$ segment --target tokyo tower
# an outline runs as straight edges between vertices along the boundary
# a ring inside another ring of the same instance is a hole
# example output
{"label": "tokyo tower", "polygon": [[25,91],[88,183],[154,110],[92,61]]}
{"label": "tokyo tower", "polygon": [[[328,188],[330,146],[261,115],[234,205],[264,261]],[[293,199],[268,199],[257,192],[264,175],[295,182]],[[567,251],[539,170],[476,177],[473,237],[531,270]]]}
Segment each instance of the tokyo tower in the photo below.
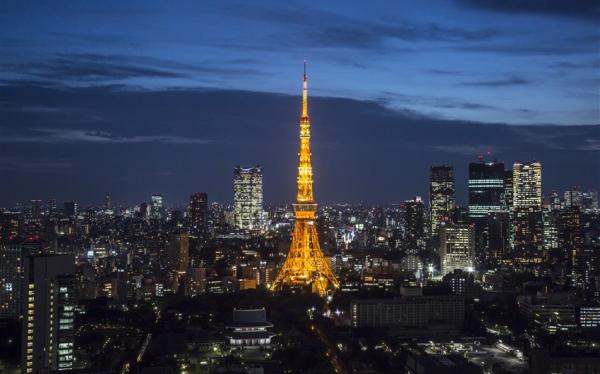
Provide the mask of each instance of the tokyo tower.
{"label": "tokyo tower", "polygon": [[272,292],[285,286],[311,286],[311,291],[318,294],[325,297],[328,287],[339,288],[339,283],[333,274],[330,266],[324,256],[319,243],[315,222],[317,207],[313,193],[313,179],[310,144],[310,121],[308,113],[308,101],[306,63],[304,63],[304,71],[302,101],[302,112],[300,120],[300,146],[297,182],[297,202],[293,204],[295,219],[292,241],[288,254],[284,263],[271,287]]}

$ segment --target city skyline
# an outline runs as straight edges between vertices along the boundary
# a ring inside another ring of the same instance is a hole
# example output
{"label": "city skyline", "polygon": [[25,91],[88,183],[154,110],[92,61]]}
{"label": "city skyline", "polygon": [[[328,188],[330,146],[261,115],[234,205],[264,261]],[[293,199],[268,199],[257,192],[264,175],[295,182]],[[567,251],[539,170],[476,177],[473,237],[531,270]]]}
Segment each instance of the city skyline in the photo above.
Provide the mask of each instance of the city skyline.
{"label": "city skyline", "polygon": [[[551,7],[535,1],[530,6],[514,3],[496,6],[468,1],[437,2],[430,6],[397,4],[390,8],[343,7],[333,3],[316,8],[275,4],[237,6],[214,3],[174,6],[181,22],[168,22],[170,13],[156,4],[136,13],[132,3],[107,6],[63,4],[55,7],[8,2],[1,19],[0,132],[0,177],[8,182],[0,185],[0,207],[32,199],[74,200],[93,205],[107,190],[115,193],[115,203],[133,204],[158,191],[169,201],[184,204],[192,191],[206,191],[212,201],[231,202],[230,171],[235,165],[263,165],[266,204],[292,202],[295,176],[285,167],[294,161],[287,149],[296,147],[294,125],[297,114],[297,69],[305,58],[309,61],[315,82],[312,98],[317,195],[323,203],[344,202],[371,204],[395,203],[415,195],[427,196],[428,167],[446,163],[455,167],[458,203],[466,204],[468,163],[488,152],[505,164],[538,160],[545,164],[544,189],[561,191],[575,184],[598,190],[600,163],[600,131],[598,107],[598,30],[593,26],[600,13],[592,0],[572,9],[560,1]],[[23,29],[13,22],[24,17],[35,27]],[[259,47],[262,42],[281,46],[275,51]],[[76,17],[77,23],[59,22],[65,17]],[[142,31],[132,25],[157,24]],[[185,37],[195,30],[199,39]]]}
{"label": "city skyline", "polygon": [[139,374],[284,373],[390,373],[541,374],[570,372],[597,374],[600,363],[600,2],[596,0],[482,0],[279,2],[273,0],[148,2],[139,0],[6,2],[0,4],[0,372],[8,374],[103,373]]}

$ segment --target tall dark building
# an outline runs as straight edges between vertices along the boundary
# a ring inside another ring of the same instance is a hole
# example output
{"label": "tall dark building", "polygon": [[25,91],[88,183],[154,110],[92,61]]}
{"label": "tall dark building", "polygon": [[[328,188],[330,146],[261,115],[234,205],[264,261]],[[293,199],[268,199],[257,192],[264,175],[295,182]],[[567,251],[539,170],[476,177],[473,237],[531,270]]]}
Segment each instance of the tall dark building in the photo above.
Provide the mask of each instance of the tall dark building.
{"label": "tall dark building", "polygon": [[23,328],[22,335],[22,373],[39,373],[72,370],[74,360],[74,333],[75,283],[75,258],[71,255],[33,255],[26,258],[24,264],[24,281],[22,289]]}
{"label": "tall dark building", "polygon": [[425,230],[425,225],[424,206],[421,198],[417,196],[414,199],[405,201],[403,205],[405,213],[405,227],[404,246],[408,253],[417,253],[424,249],[426,245]]}
{"label": "tall dark building", "polygon": [[37,217],[39,217],[43,211],[42,200],[36,199],[32,200],[31,201],[31,212],[32,216]]}
{"label": "tall dark building", "polygon": [[487,259],[497,264],[508,257],[510,253],[510,228],[509,213],[504,211],[490,213],[487,218],[487,222],[486,226],[487,230],[487,252],[488,254]]}
{"label": "tall dark building", "polygon": [[469,216],[474,220],[487,217],[488,213],[498,211],[505,210],[504,181],[505,177],[504,164],[495,162],[485,163],[469,163],[469,180],[468,184],[469,200]]}
{"label": "tall dark building", "polygon": [[583,245],[581,231],[581,218],[580,207],[577,205],[571,205],[560,212],[560,220],[559,239],[560,245],[569,260],[570,273],[572,284],[579,287],[583,286],[585,267],[585,262],[582,253],[582,247]]}
{"label": "tall dark building", "polygon": [[477,252],[476,254],[480,261],[488,261],[492,260],[492,256],[489,250],[489,227],[486,225],[490,222],[488,218],[490,214],[506,210],[504,189],[504,181],[505,177],[504,164],[495,162],[479,162],[469,164],[469,179],[468,183],[469,213],[470,220],[475,224],[475,240]]}
{"label": "tall dark building", "polygon": [[206,234],[208,226],[208,201],[206,193],[195,193],[190,196],[190,200],[188,210],[189,215],[190,229],[192,233],[197,236],[202,236]]}
{"label": "tall dark building", "polygon": [[21,241],[17,240],[3,240],[0,244],[0,318],[18,318],[21,313],[21,301],[23,277],[23,258],[26,253],[25,247]]}
{"label": "tall dark building", "polygon": [[64,202],[63,207],[64,207],[63,210],[64,215],[70,217],[75,217],[77,214],[77,203],[75,202]]}
{"label": "tall dark building", "polygon": [[430,168],[430,205],[431,231],[432,235],[437,235],[439,226],[445,224],[449,221],[452,210],[455,204],[455,186],[453,168],[450,166],[435,166]]}

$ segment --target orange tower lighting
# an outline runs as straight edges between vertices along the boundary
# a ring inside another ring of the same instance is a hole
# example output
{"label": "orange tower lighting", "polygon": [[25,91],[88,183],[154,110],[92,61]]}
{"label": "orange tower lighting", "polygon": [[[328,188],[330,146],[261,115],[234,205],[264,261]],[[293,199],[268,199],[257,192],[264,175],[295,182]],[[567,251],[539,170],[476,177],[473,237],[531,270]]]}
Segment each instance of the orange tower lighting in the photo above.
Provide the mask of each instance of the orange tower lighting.
{"label": "orange tower lighting", "polygon": [[304,71],[302,105],[302,112],[300,122],[300,146],[297,185],[297,202],[293,204],[295,220],[291,246],[285,261],[271,287],[272,292],[285,286],[311,286],[312,292],[318,293],[321,297],[325,296],[329,287],[338,288],[339,283],[332,272],[329,264],[324,256],[319,243],[315,222],[317,207],[313,193],[313,179],[310,144],[310,121],[308,113],[308,100],[307,85],[306,62],[304,62]]}

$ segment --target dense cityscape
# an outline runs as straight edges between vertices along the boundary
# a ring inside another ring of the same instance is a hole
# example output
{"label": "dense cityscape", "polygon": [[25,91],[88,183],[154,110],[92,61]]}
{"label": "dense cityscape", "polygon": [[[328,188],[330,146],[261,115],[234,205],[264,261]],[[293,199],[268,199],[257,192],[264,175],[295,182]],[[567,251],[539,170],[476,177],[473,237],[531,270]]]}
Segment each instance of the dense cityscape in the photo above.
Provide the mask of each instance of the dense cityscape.
{"label": "dense cityscape", "polygon": [[254,2],[8,1],[0,3],[0,373],[15,374],[281,374],[460,374],[600,374],[600,54],[600,2],[584,0],[381,2]]}
{"label": "dense cityscape", "polygon": [[[20,366],[22,372],[64,371],[88,373],[350,372],[523,373],[561,372],[567,367],[581,373],[600,366],[600,298],[600,212],[597,192],[576,187],[566,191],[543,191],[541,162],[514,162],[511,166],[482,156],[468,165],[469,181],[455,181],[453,165],[431,166],[427,204],[420,195],[389,206],[323,205],[317,210],[313,191],[306,69],[305,65],[301,121],[297,203],[292,206],[264,206],[262,166],[233,168],[233,207],[211,202],[205,192],[191,193],[187,208],[170,208],[161,193],[136,206],[114,206],[110,192],[99,206],[80,207],[76,201],[36,200],[2,209],[0,217],[0,317],[4,319],[3,363],[5,370]],[[468,183],[468,206],[460,206],[455,199],[455,183]]]}

